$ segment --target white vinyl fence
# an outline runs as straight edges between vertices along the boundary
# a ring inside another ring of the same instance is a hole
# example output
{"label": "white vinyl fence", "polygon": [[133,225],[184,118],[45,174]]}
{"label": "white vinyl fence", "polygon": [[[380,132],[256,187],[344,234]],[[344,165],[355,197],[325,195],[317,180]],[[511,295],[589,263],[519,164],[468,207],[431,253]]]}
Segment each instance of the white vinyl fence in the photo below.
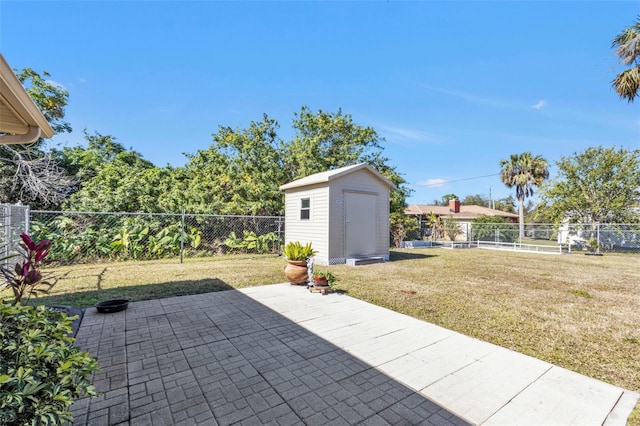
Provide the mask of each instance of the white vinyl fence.
{"label": "white vinyl fence", "polygon": [[477,247],[553,253],[589,252],[597,252],[640,253],[640,224],[562,224],[558,225],[550,224],[529,223],[525,224],[524,238],[520,241],[518,224],[510,224],[474,223],[459,223],[459,231],[452,242],[445,233],[429,235],[418,241],[406,241],[404,247],[416,247],[435,246],[456,248],[461,247]]}

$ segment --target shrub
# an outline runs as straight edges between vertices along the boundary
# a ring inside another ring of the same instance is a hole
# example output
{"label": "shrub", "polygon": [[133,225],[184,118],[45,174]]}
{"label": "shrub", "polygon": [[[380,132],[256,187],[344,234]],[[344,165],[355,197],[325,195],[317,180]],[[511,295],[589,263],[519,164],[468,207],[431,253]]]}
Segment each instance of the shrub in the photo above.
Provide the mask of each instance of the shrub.
{"label": "shrub", "polygon": [[396,248],[400,248],[402,246],[402,242],[406,239],[416,239],[418,235],[419,224],[416,218],[399,212],[394,212],[390,214],[390,228],[391,238]]}
{"label": "shrub", "polygon": [[97,370],[97,361],[71,344],[75,341],[70,336],[72,319],[65,314],[46,309],[44,306],[35,307],[0,303],[0,425],[25,425],[58,424],[72,421],[72,416],[68,409],[73,400],[83,395],[96,396],[94,388],[89,379],[91,373]]}
{"label": "shrub", "polygon": [[46,280],[38,268],[39,265],[48,254],[51,246],[50,240],[43,240],[37,243],[32,240],[26,233],[22,233],[21,238],[23,242],[21,245],[23,260],[16,263],[14,267],[10,268],[0,265],[0,272],[3,276],[5,281],[1,286],[3,285],[11,289],[14,295],[14,305],[20,302],[26,293],[29,298],[32,294],[36,296],[40,293],[47,293],[50,288],[55,284],[55,281]]}
{"label": "shrub", "polygon": [[503,217],[484,215],[472,220],[472,235],[471,240],[494,241],[507,242],[511,242],[517,239],[517,225],[507,222]]}

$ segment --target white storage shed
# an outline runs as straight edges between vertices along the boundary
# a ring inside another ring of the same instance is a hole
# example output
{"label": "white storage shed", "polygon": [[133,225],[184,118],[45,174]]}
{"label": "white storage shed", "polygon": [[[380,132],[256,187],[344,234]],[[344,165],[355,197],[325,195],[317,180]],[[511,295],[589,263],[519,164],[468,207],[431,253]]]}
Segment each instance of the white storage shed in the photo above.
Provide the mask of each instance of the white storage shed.
{"label": "white storage shed", "polygon": [[389,202],[390,190],[396,188],[393,183],[368,164],[358,164],[314,174],[280,186],[285,193],[285,244],[292,241],[299,241],[304,244],[310,241],[317,252],[314,258],[314,263],[324,265],[346,263],[358,264],[350,259],[357,259],[364,263],[368,259],[389,259],[390,234],[389,229]]}

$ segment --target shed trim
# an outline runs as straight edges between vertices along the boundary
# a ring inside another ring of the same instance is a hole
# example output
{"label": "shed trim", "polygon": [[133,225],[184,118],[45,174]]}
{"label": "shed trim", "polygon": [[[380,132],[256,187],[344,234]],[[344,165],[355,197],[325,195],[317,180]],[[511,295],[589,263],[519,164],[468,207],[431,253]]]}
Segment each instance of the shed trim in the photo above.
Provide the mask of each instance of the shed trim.
{"label": "shed trim", "polygon": [[353,165],[344,167],[311,175],[280,186],[279,189],[284,190],[308,186],[316,184],[329,182],[336,179],[359,170],[365,169],[382,181],[392,189],[396,189],[396,185],[376,170],[371,166],[365,163],[360,163]]}

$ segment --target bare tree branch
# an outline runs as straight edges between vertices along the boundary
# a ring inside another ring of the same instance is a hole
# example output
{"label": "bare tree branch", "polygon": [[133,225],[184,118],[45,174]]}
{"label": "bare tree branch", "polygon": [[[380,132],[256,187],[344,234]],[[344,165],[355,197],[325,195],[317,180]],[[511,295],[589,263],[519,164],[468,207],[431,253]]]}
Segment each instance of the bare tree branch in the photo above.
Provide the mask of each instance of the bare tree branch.
{"label": "bare tree branch", "polygon": [[11,185],[11,191],[14,197],[24,202],[37,201],[43,205],[59,205],[67,196],[76,183],[75,179],[67,174],[56,162],[49,153],[44,154],[31,148],[25,148],[16,149],[7,145],[0,145],[0,161],[12,166],[14,170]]}

